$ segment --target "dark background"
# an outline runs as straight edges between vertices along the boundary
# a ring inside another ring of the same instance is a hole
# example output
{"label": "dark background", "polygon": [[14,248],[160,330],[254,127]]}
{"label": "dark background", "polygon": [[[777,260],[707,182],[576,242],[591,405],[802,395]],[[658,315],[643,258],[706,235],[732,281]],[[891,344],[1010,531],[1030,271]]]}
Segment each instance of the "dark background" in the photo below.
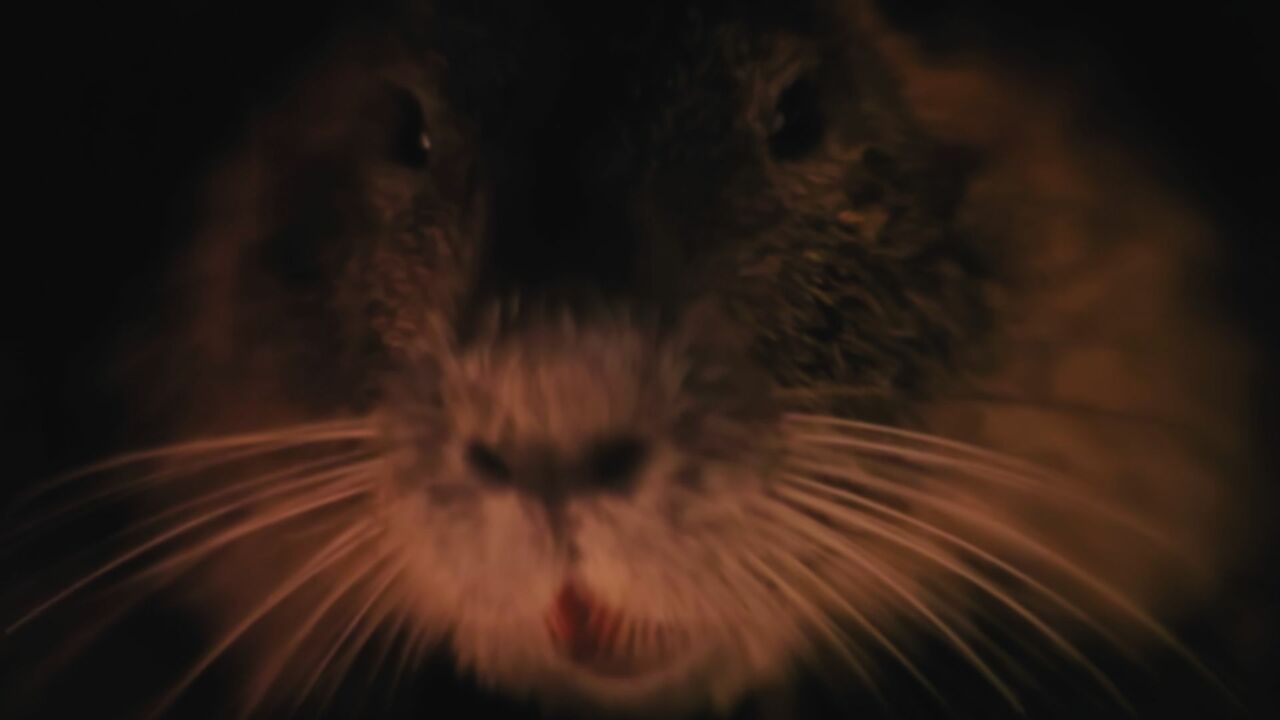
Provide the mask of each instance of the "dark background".
{"label": "dark background", "polygon": [[[0,476],[0,501],[34,478],[84,461],[112,447],[130,429],[100,426],[97,420],[128,405],[105,389],[102,352],[162,300],[154,280],[185,228],[194,181],[223,151],[254,104],[271,98],[330,23],[343,21],[345,10],[330,0],[298,4],[177,0],[170,3],[90,3],[47,6],[32,17],[8,13],[7,69],[13,78],[4,89],[4,112],[16,125],[5,140],[10,182],[7,231],[0,249],[5,290],[0,401],[9,423],[4,445],[10,471]],[[881,3],[895,21],[920,33],[940,51],[975,43],[1007,53],[1011,62],[1031,63],[1086,87],[1092,114],[1202,200],[1229,247],[1229,266],[1214,276],[1222,296],[1271,359],[1275,349],[1267,312],[1275,275],[1276,119],[1276,30],[1263,19],[1267,4],[1225,0],[1210,3],[907,1]],[[1260,656],[1232,660],[1243,698],[1259,708],[1266,699],[1277,665]],[[1257,380],[1256,434],[1264,448],[1277,433],[1274,378],[1266,371]],[[1237,594],[1275,610],[1276,581],[1259,566],[1256,573],[1238,579]],[[1205,715],[1172,703],[1160,709],[1162,717]],[[1273,453],[1259,472],[1269,482],[1275,475]],[[1262,555],[1280,560],[1271,542]],[[123,674],[140,670],[122,663]]]}

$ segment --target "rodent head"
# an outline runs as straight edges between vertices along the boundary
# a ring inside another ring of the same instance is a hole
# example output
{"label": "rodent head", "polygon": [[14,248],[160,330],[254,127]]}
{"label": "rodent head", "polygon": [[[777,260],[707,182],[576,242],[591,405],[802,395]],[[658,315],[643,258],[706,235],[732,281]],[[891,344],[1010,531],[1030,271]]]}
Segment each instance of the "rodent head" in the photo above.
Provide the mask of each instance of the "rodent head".
{"label": "rodent head", "polygon": [[[794,658],[838,635],[830,617],[854,615],[872,635],[907,601],[929,605],[930,584],[973,559],[920,540],[919,521],[954,539],[955,517],[937,518],[941,506],[1005,518],[1011,507],[947,483],[968,468],[996,477],[995,460],[947,457],[939,447],[834,424],[834,416],[890,422],[911,420],[933,391],[963,374],[991,331],[992,250],[957,229],[966,161],[919,129],[877,54],[839,3],[658,3],[603,9],[487,2],[404,12],[348,47],[261,123],[246,164],[233,170],[195,268],[201,278],[190,329],[197,358],[183,365],[184,380],[210,397],[187,402],[200,418],[311,419],[344,412],[365,416],[378,461],[359,472],[370,489],[357,516],[375,545],[343,559],[346,587],[368,585],[419,634],[448,640],[461,664],[505,690],[629,711],[733,702],[747,687],[781,678]],[[849,455],[851,447],[887,455],[886,468]]]}
{"label": "rodent head", "polygon": [[282,403],[372,412],[391,461],[375,512],[408,557],[403,594],[421,623],[450,636],[458,657],[481,676],[513,689],[565,690],[622,707],[688,695],[732,699],[747,685],[780,674],[805,641],[798,614],[756,569],[757,555],[788,540],[769,531],[759,505],[786,445],[780,415],[788,407],[773,390],[839,386],[853,393],[808,397],[808,408],[862,407],[883,417],[898,417],[959,349],[982,339],[982,274],[975,251],[949,226],[960,189],[958,164],[915,129],[853,23],[807,4],[721,3],[642,5],[567,22],[568,8],[486,4],[434,10],[384,47],[323,77],[261,142],[267,170],[255,189],[265,223],[231,263],[237,288],[210,315],[228,317],[274,353],[271,387],[285,387]]}

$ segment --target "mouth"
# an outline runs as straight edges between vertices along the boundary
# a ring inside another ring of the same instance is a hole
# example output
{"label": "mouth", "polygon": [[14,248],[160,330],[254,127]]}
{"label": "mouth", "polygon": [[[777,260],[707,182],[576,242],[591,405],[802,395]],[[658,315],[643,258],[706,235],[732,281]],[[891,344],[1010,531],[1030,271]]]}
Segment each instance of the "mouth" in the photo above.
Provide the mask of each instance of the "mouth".
{"label": "mouth", "polygon": [[688,635],[673,624],[635,617],[603,601],[577,582],[568,579],[564,584],[549,608],[546,617],[547,627],[556,650],[573,664],[596,675],[615,678],[629,678],[649,674],[667,666],[687,649]]}

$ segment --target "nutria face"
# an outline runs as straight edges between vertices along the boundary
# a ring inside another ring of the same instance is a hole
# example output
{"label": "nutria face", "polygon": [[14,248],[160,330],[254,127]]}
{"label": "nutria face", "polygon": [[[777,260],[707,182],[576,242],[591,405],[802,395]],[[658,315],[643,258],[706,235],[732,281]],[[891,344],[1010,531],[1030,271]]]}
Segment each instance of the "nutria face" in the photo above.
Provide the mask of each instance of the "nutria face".
{"label": "nutria face", "polygon": [[[984,272],[978,249],[950,223],[961,190],[956,163],[916,129],[851,22],[810,10],[746,8],[603,13],[582,23],[543,9],[519,20],[507,9],[442,12],[424,23],[426,37],[405,39],[402,75],[378,85],[376,76],[354,73],[352,97],[334,102],[351,114],[315,144],[319,168],[304,163],[278,189],[300,194],[266,202],[270,226],[234,260],[236,286],[261,277],[263,297],[236,292],[208,312],[248,319],[262,346],[283,354],[264,383],[309,404],[330,393],[341,410],[366,412],[381,455],[368,514],[398,571],[393,590],[418,625],[448,636],[460,662],[507,689],[576,696],[624,707],[689,695],[733,699],[745,686],[777,675],[807,644],[805,618],[829,612],[822,592],[873,576],[843,553],[862,535],[820,520],[821,535],[805,534],[813,508],[778,497],[797,458],[799,434],[835,431],[824,420],[786,421],[784,411],[857,406],[841,394],[788,403],[771,392],[837,386],[883,417],[901,417],[960,351],[985,341]],[[795,604],[772,576],[793,566],[836,583]],[[308,260],[311,303],[279,277]],[[870,553],[881,541],[861,536],[859,553]]]}
{"label": "nutria face", "polygon": [[[923,678],[902,638],[922,630],[940,638],[1014,706],[1021,691],[985,649],[973,617],[1013,618],[1047,651],[1091,672],[1071,630],[1161,638],[1152,610],[1190,586],[1180,562],[1214,527],[1220,508],[1206,503],[1217,472],[1155,422],[1115,425],[1105,413],[1222,425],[1234,392],[1185,393],[1194,375],[1231,358],[1201,354],[1202,323],[1182,312],[1180,273],[1193,256],[1159,191],[1142,186],[1112,220],[1094,223],[1102,176],[1128,165],[1069,145],[1032,102],[1004,146],[928,115],[929,72],[912,67],[851,8],[829,3],[715,3],[586,11],[484,2],[475,7],[407,8],[351,31],[280,106],[264,111],[242,153],[212,185],[208,225],[182,269],[189,313],[157,346],[169,371],[140,393],[162,397],[181,443],[136,483],[153,509],[156,544],[174,548],[145,573],[178,573],[198,604],[228,628],[164,696],[167,703],[232,646],[246,649],[245,707],[307,697],[342,678],[363,645],[382,631],[410,638],[409,648],[446,647],[458,666],[505,693],[625,714],[729,707],[751,688],[781,682],[797,663],[818,659],[874,684],[870,649]],[[1083,279],[1066,271],[1074,262],[1103,268]],[[1065,411],[1081,398],[1103,412]]]}

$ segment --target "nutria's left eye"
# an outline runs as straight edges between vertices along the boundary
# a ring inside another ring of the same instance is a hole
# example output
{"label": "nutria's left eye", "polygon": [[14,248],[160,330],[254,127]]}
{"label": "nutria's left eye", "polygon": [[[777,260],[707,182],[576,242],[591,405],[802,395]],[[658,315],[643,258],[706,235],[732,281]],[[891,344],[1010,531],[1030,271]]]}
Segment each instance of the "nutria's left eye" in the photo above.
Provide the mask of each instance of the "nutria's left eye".
{"label": "nutria's left eye", "polygon": [[424,112],[418,99],[411,91],[401,87],[390,87],[384,106],[383,142],[385,152],[389,160],[403,166],[413,168],[424,168],[428,164],[432,147]]}
{"label": "nutria's left eye", "polygon": [[820,89],[814,79],[808,76],[801,76],[779,95],[769,126],[768,144],[771,154],[779,160],[796,160],[813,151],[821,144],[826,129],[822,111]]}

